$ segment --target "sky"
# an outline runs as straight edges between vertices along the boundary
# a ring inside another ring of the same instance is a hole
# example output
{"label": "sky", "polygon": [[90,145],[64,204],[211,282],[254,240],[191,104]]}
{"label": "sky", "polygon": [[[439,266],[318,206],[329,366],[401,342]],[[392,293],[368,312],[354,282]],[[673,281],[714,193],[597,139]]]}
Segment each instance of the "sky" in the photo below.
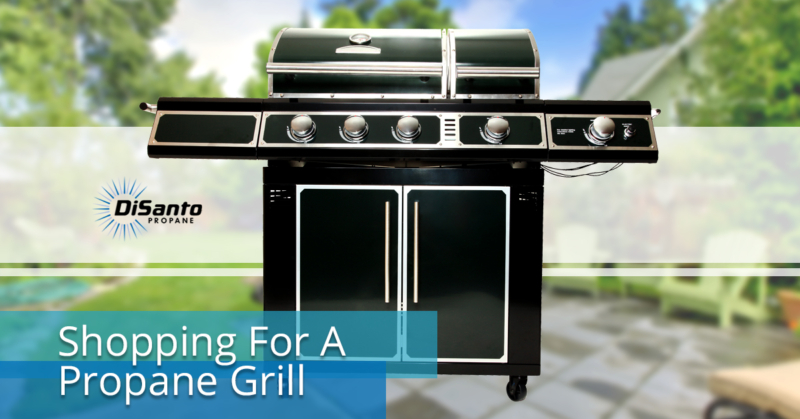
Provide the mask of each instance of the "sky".
{"label": "sky", "polygon": [[[179,0],[176,13],[164,29],[162,34],[153,41],[153,48],[161,58],[177,50],[184,50],[196,61],[191,75],[198,75],[213,71],[224,80],[223,89],[227,97],[243,96],[242,87],[247,79],[264,70],[264,63],[255,63],[255,46],[258,41],[268,38],[273,27],[280,26],[293,26],[299,24],[304,8],[308,11],[312,26],[320,26],[325,17],[320,0],[290,1],[286,0],[231,0],[224,2],[213,0]],[[529,29],[533,32],[541,57],[541,92],[544,99],[552,99],[568,97],[576,93],[581,75],[588,66],[596,44],[599,28],[605,21],[605,14],[624,2],[631,5],[635,13],[640,9],[642,0],[442,0],[442,5],[453,9],[453,19],[460,28],[489,29]],[[679,4],[688,5],[702,11],[703,0],[678,0]]]}

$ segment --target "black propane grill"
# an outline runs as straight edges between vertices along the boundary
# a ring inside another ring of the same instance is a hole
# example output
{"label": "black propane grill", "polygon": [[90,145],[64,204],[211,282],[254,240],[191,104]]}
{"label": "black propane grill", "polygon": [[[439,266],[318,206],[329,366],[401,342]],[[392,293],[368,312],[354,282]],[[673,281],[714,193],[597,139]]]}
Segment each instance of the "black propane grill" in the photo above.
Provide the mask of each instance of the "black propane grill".
{"label": "black propane grill", "polygon": [[264,170],[264,310],[438,311],[438,373],[446,374],[509,375],[508,394],[513,401],[525,399],[527,376],[540,374],[540,353],[543,177],[546,169],[540,162],[656,163],[659,154],[652,120],[659,112],[646,101],[570,101],[541,99],[539,52],[530,30],[485,30],[289,29],[277,34],[266,68],[269,79],[268,99],[159,98],[157,105],[143,103],[141,108],[156,115],[147,150],[151,158],[266,159]]}

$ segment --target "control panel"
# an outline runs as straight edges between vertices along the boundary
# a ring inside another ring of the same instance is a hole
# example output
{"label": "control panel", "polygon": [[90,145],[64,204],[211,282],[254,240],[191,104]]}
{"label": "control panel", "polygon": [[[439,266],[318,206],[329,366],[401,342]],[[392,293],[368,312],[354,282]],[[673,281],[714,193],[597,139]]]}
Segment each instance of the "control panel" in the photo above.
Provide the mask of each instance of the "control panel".
{"label": "control panel", "polygon": [[357,148],[384,147],[408,148],[437,146],[442,147],[485,148],[546,148],[543,114],[507,114],[503,115],[470,113],[438,113],[422,112],[410,114],[396,113],[372,113],[366,112],[357,114],[324,112],[297,114],[285,112],[265,113],[262,118],[259,147],[268,148],[293,146],[318,147],[340,147],[345,146]]}
{"label": "control panel", "polygon": [[622,101],[520,101],[509,103],[327,103],[278,102],[254,99],[222,100],[185,99],[167,100],[161,99],[148,146],[150,157],[263,159],[272,160],[311,160],[322,161],[353,160],[383,162],[399,160],[500,161],[631,162],[657,162],[658,154],[653,119],[658,113],[650,108],[650,102]]}

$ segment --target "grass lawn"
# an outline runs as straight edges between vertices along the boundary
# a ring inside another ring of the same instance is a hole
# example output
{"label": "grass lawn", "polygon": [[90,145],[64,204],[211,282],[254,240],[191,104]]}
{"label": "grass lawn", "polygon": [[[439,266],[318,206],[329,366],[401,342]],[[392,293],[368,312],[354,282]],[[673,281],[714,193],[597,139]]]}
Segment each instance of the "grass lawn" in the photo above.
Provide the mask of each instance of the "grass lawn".
{"label": "grass lawn", "polygon": [[263,306],[251,298],[252,287],[243,282],[242,277],[142,277],[137,280],[74,306],[70,310],[87,311],[261,311]]}

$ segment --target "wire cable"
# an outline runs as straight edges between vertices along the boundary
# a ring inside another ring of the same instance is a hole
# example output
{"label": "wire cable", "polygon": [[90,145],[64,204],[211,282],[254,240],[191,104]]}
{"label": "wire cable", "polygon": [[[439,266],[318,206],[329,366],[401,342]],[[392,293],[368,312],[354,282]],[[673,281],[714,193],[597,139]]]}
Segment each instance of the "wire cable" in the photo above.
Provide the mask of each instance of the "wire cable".
{"label": "wire cable", "polygon": [[564,171],[573,171],[583,169],[597,164],[597,162],[592,163],[572,168],[557,168],[549,166],[544,165],[540,165],[547,173],[557,177],[568,178],[575,178],[585,176],[589,176],[596,177],[604,175],[622,166],[623,163],[617,163],[613,166],[606,170],[577,174],[561,173]]}

